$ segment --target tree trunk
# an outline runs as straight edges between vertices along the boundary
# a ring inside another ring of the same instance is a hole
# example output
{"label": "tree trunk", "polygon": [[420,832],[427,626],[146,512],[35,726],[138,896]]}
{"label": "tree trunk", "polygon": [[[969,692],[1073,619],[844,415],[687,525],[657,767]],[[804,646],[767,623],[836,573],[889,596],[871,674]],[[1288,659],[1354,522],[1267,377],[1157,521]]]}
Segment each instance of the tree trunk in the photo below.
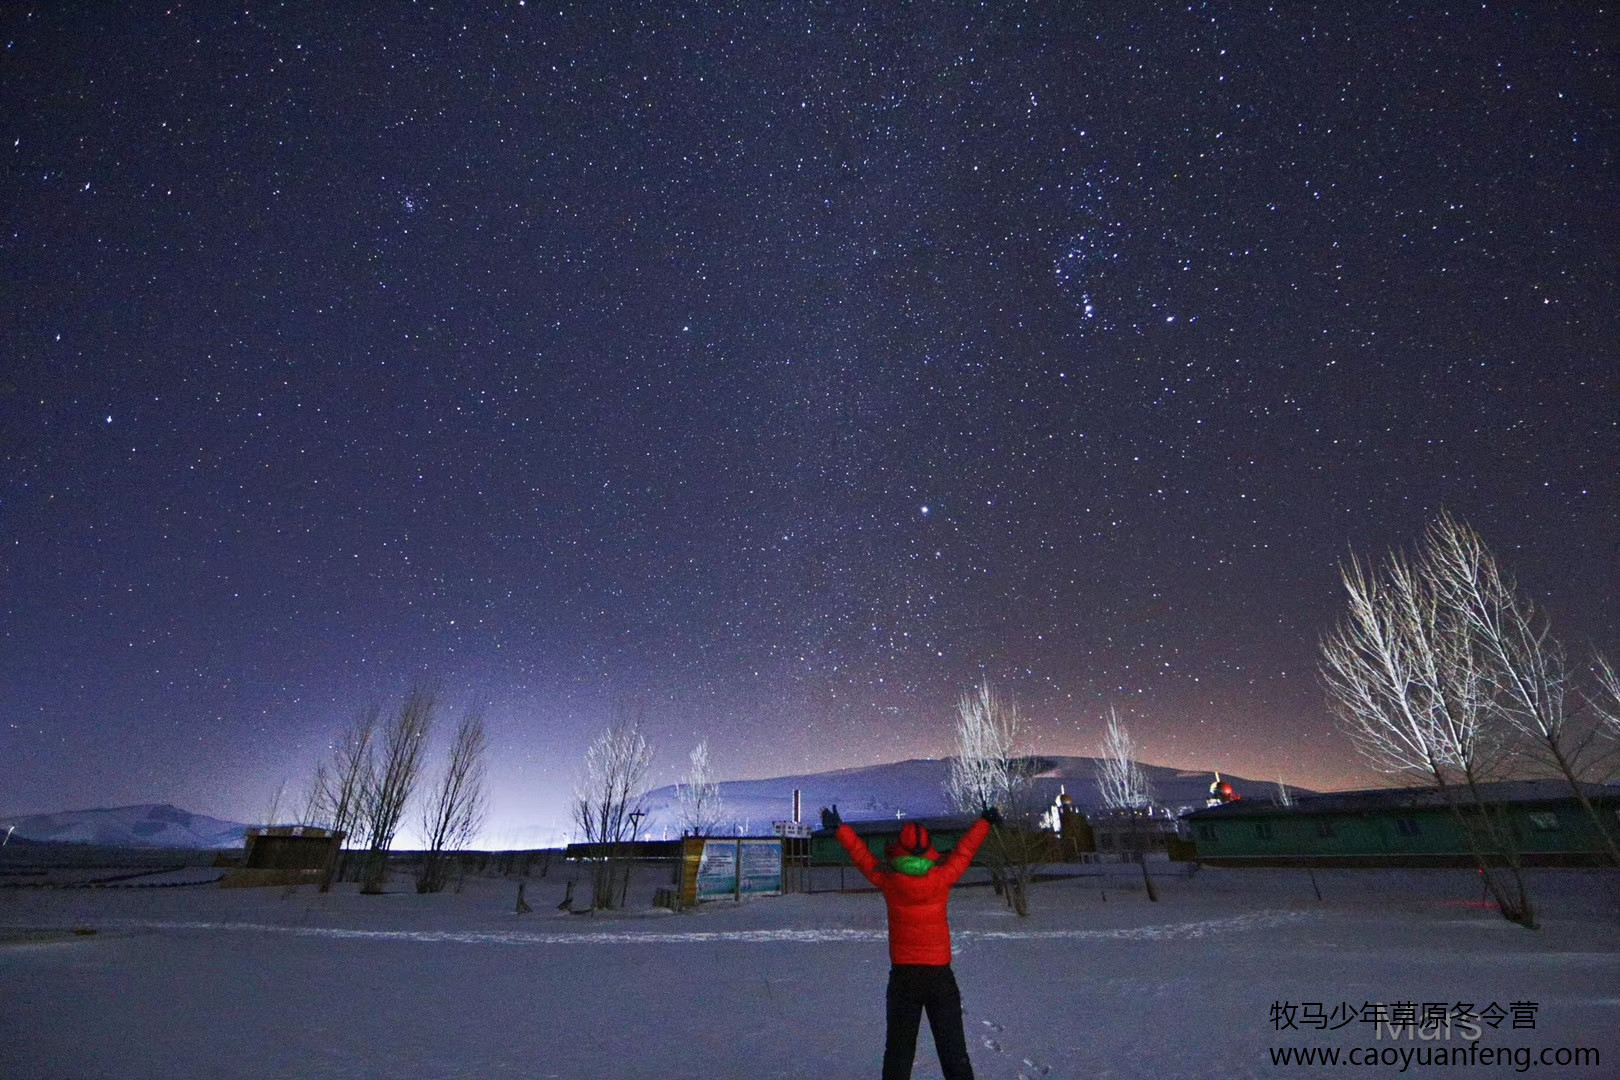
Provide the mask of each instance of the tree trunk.
{"label": "tree trunk", "polygon": [[1148,898],[1151,902],[1158,902],[1158,896],[1149,874],[1144,853],[1138,852],[1137,859],[1141,867],[1145,887]]}

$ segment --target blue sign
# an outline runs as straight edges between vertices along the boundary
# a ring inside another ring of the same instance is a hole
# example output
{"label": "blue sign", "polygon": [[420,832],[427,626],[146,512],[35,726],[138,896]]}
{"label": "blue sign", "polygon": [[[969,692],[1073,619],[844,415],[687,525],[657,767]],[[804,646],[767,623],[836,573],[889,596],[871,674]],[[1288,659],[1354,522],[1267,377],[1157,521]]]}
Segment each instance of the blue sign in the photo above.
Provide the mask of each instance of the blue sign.
{"label": "blue sign", "polygon": [[696,891],[698,901],[734,898],[740,895],[779,895],[782,890],[782,846],[780,838],[706,838],[700,858]]}

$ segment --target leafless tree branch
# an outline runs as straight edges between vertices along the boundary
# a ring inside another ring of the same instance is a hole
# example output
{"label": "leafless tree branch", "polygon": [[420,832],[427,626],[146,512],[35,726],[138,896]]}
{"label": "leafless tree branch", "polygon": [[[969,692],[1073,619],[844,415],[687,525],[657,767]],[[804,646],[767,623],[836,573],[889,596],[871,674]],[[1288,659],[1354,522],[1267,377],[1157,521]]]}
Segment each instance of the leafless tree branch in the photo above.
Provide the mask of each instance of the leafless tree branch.
{"label": "leafless tree branch", "polygon": [[1516,747],[1538,769],[1563,779],[1595,826],[1612,865],[1620,866],[1620,846],[1584,788],[1588,773],[1600,764],[1604,749],[1602,712],[1568,708],[1574,676],[1563,646],[1553,634],[1550,623],[1502,569],[1478,533],[1449,514],[1442,514],[1425,534],[1430,570],[1445,604],[1461,613],[1490,675],[1489,710]]}
{"label": "leafless tree branch", "polygon": [[652,760],[652,748],[635,724],[619,718],[587,748],[583,773],[574,795],[573,816],[583,842],[599,846],[600,857],[593,867],[593,906],[602,909],[616,907],[622,867],[618,849],[633,838],[634,812],[639,810]]}
{"label": "leafless tree branch", "polygon": [[713,833],[724,813],[719,784],[714,780],[710,766],[707,741],[700,741],[690,754],[690,769],[680,788],[680,810],[683,832],[696,836],[707,836]]}
{"label": "leafless tree branch", "polygon": [[1043,808],[1036,805],[1032,759],[1018,753],[1023,736],[1023,723],[1014,700],[1000,698],[987,679],[959,698],[955,731],[956,751],[946,782],[946,795],[959,810],[976,814],[993,805],[1002,811],[1005,823],[994,828],[985,850],[997,888],[1021,917],[1028,914],[1028,892],[1044,853],[1044,841],[1035,824]]}
{"label": "leafless tree branch", "polygon": [[419,779],[433,720],[439,704],[439,692],[436,684],[419,681],[411,688],[395,714],[383,730],[375,767],[362,798],[362,818],[370,854],[363,892],[381,892],[386,878],[387,855]]}
{"label": "leafless tree branch", "polygon": [[1097,766],[1097,781],[1104,806],[1110,809],[1142,809],[1153,803],[1151,787],[1144,772],[1136,759],[1137,749],[1125,726],[1119,721],[1116,710],[1110,706],[1107,725]]}
{"label": "leafless tree branch", "polygon": [[1488,655],[1477,639],[1469,616],[1446,586],[1439,534],[1431,529],[1416,561],[1394,553],[1378,569],[1353,558],[1340,572],[1349,598],[1348,614],[1322,644],[1322,670],[1333,710],[1359,752],[1381,773],[1412,776],[1441,792],[1505,918],[1528,925],[1535,922],[1515,841],[1498,810],[1484,796],[1481,785],[1500,776],[1511,757],[1492,703],[1494,680]]}
{"label": "leafless tree branch", "polygon": [[[333,747],[328,762],[317,770],[317,780],[313,790],[318,809],[312,815],[322,820],[333,830],[343,833],[345,849],[358,841],[365,793],[372,786],[373,746],[381,709],[375,704],[358,713]],[[344,854],[336,851],[322,878],[321,892],[329,891],[333,881],[341,873]]]}
{"label": "leafless tree branch", "polygon": [[418,893],[440,892],[448,882],[453,853],[467,847],[482,825],[486,811],[486,758],[487,741],[483,708],[475,707],[467,712],[457,728],[444,769],[422,810],[422,832],[426,842],[422,867],[418,875],[417,888]]}

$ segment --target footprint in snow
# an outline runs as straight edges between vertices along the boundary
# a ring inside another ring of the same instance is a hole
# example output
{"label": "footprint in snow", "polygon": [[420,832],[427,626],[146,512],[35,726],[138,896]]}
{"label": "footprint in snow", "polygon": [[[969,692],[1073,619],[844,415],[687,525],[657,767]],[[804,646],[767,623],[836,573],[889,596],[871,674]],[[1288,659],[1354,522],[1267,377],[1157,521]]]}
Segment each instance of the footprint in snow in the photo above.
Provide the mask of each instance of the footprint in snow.
{"label": "footprint in snow", "polygon": [[982,1020],[982,1024],[989,1028],[993,1031],[1000,1032],[1004,1030],[1003,1026],[993,1021],[993,1020],[986,1019]]}
{"label": "footprint in snow", "polygon": [[994,1052],[1001,1052],[1002,1048],[997,1040],[990,1038],[985,1038],[982,1043],[986,1048]]}

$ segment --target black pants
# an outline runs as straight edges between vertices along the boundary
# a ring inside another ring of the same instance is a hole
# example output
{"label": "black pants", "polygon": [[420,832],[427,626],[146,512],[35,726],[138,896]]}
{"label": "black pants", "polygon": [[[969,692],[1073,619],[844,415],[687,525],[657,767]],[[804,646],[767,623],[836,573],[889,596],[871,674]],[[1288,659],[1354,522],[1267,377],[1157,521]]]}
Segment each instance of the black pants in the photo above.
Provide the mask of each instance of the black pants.
{"label": "black pants", "polygon": [[887,1028],[882,1080],[909,1080],[912,1072],[921,1014],[926,1009],[945,1080],[974,1080],[966,1045],[960,992],[950,966],[894,965],[891,969],[887,992]]}

